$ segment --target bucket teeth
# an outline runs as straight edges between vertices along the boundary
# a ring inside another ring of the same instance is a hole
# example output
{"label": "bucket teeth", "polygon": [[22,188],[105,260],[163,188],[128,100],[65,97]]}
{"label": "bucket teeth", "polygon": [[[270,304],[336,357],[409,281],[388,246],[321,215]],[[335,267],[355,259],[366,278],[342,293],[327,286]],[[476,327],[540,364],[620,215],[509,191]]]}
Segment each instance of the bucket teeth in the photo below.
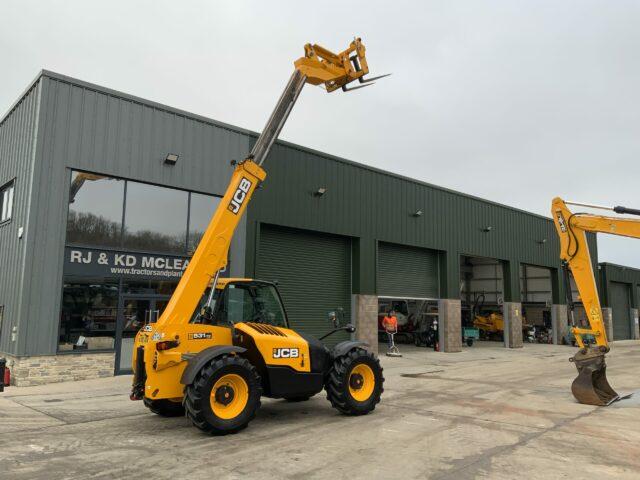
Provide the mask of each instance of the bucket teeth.
{"label": "bucket teeth", "polygon": [[574,362],[579,373],[575,380],[573,381],[571,389],[574,396],[579,403],[590,405],[603,406],[609,405],[619,399],[618,395],[609,384],[606,375],[605,353],[599,350],[599,347],[589,347],[578,352],[570,361]]}

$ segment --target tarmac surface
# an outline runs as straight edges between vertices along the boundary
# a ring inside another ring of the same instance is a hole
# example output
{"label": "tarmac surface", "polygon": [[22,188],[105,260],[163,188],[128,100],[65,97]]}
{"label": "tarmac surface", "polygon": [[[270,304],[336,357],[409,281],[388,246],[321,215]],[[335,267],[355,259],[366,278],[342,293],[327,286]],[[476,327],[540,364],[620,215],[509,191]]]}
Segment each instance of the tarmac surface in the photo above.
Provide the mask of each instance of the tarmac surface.
{"label": "tarmac surface", "polygon": [[[331,408],[323,393],[302,404],[266,399],[249,428],[235,435],[212,437],[201,433],[184,418],[161,418],[147,411],[142,403],[128,400],[130,376],[33,387],[11,387],[0,395],[0,476],[1,480],[147,478],[162,479],[309,478],[462,479],[582,479],[640,479],[640,393],[607,408],[576,404],[570,391],[576,368],[566,360],[576,349],[549,345],[525,345],[524,349],[509,350],[490,342],[465,347],[462,353],[446,354],[400,344],[403,358],[382,358],[386,380],[382,401],[372,414],[362,417],[344,417]],[[615,342],[607,360],[610,384],[622,394],[640,390],[640,341]]]}

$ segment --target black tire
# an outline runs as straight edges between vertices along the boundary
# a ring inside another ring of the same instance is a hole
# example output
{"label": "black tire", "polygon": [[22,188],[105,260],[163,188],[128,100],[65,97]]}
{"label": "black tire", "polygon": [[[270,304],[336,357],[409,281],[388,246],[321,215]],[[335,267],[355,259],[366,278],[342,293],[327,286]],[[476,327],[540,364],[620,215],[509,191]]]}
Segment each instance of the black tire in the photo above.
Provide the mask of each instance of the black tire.
{"label": "black tire", "polygon": [[467,338],[466,340],[466,344],[468,347],[472,347],[474,342],[475,341],[471,338]]}
{"label": "black tire", "polygon": [[[381,396],[384,390],[383,385],[384,381],[383,370],[377,356],[361,348],[354,348],[346,354],[335,359],[325,382],[325,389],[327,393],[327,398],[333,407],[342,413],[348,415],[362,415],[370,413],[380,401]],[[349,386],[352,371],[358,364],[365,364],[372,370],[374,377],[374,387],[370,396],[365,401],[358,401],[352,396]]]}
{"label": "black tire", "polygon": [[185,415],[185,411],[184,407],[181,402],[176,402],[166,399],[155,400],[151,400],[145,397],[143,401],[144,405],[152,412],[158,415],[165,417],[177,417]]}
{"label": "black tire", "polygon": [[[247,359],[233,355],[216,358],[202,368],[192,383],[186,387],[184,401],[186,415],[196,427],[205,432],[216,435],[222,435],[237,432],[247,427],[248,423],[254,418],[257,410],[260,406],[260,398],[262,393],[261,380],[255,368]],[[248,387],[248,398],[245,406],[241,412],[233,418],[227,419],[222,418],[215,414],[212,408],[210,398],[214,384],[222,377],[234,373],[242,378]]]}
{"label": "black tire", "polygon": [[286,402],[291,402],[293,403],[307,401],[312,397],[309,396],[298,396],[294,397],[284,397],[284,400],[288,401]]}

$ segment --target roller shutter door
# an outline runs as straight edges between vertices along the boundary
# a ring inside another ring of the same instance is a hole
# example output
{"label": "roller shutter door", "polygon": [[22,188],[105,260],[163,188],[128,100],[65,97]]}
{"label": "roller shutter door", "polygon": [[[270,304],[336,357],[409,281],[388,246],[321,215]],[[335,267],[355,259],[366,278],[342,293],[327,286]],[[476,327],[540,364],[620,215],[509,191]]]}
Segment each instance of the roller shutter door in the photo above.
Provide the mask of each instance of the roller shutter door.
{"label": "roller shutter door", "polygon": [[629,285],[622,283],[610,282],[610,305],[612,309],[613,327],[613,339],[618,340],[631,339],[630,310],[630,296]]}
{"label": "roller shutter door", "polygon": [[[330,330],[331,326],[327,319],[327,313],[339,307],[344,309],[346,322],[350,321],[351,276],[350,239],[344,237],[262,224],[256,266],[256,278],[277,282],[292,328],[316,336],[321,336]],[[348,334],[342,332],[332,335],[325,342],[330,345],[349,338]]]}
{"label": "roller shutter door", "polygon": [[438,298],[439,284],[438,252],[432,250],[405,246],[395,244],[379,242],[378,249],[377,287],[379,296],[389,296],[423,298]]}

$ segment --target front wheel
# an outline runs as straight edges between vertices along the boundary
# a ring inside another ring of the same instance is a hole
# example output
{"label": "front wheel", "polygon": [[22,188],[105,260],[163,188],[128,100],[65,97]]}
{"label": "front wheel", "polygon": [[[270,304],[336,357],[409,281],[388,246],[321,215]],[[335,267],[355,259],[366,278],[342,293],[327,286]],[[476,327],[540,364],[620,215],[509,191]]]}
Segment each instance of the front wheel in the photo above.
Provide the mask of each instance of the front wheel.
{"label": "front wheel", "polygon": [[375,355],[361,348],[355,348],[346,354],[335,359],[334,363],[329,372],[325,385],[327,396],[333,407],[345,415],[364,415],[374,410],[376,405],[380,402],[384,382],[383,371],[378,359]]}
{"label": "front wheel", "polygon": [[255,369],[247,359],[232,355],[214,359],[199,372],[192,384],[186,387],[184,403],[187,416],[197,428],[205,432],[220,435],[236,432],[245,428],[254,417],[256,412],[260,405],[260,399],[262,392],[260,378]]}

